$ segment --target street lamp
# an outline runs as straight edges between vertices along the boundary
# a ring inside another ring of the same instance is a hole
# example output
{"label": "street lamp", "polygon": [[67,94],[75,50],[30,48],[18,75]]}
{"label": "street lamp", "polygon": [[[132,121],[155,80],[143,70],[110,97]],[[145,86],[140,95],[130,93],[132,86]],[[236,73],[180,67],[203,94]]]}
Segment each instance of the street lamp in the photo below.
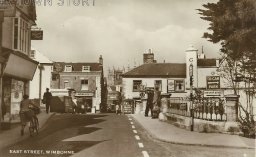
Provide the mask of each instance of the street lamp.
{"label": "street lamp", "polygon": [[189,69],[190,84],[190,106],[191,120],[191,131],[193,131],[194,125],[194,118],[193,103],[193,66],[194,65],[190,64]]}

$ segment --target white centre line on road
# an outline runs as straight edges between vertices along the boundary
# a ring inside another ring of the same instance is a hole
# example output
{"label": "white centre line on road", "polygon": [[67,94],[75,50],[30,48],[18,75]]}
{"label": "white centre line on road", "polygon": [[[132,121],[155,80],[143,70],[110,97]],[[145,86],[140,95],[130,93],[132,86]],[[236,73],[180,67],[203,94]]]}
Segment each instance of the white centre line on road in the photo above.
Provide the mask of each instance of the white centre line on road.
{"label": "white centre line on road", "polygon": [[129,123],[133,124],[135,123],[131,122]]}
{"label": "white centre line on road", "polygon": [[132,131],[136,134],[137,134],[137,131],[135,130]]}
{"label": "white centre line on road", "polygon": [[132,125],[132,128],[135,129],[135,127],[136,126]]}
{"label": "white centre line on road", "polygon": [[142,151],[143,156],[145,157],[149,157],[149,155],[147,151]]}
{"label": "white centre line on road", "polygon": [[130,121],[133,119],[129,118]]}
{"label": "white centre line on road", "polygon": [[143,143],[138,143],[138,144],[140,148],[144,148],[144,147]]}
{"label": "white centre line on road", "polygon": [[140,137],[137,135],[135,135],[136,140],[140,140]]}

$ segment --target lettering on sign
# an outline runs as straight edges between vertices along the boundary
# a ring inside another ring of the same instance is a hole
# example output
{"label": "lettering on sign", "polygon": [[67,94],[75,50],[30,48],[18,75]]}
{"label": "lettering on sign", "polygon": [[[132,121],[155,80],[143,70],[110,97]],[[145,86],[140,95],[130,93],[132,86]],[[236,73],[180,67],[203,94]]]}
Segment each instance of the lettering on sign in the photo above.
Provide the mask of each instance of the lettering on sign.
{"label": "lettering on sign", "polygon": [[204,97],[223,97],[223,91],[204,91]]}
{"label": "lettering on sign", "polygon": [[207,89],[220,89],[220,76],[208,76],[206,77],[207,83]]}

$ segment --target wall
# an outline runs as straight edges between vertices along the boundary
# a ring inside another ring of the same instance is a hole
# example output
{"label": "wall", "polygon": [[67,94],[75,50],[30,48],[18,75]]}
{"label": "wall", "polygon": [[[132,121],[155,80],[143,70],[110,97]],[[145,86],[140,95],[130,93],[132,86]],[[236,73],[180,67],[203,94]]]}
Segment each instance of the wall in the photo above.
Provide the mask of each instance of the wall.
{"label": "wall", "polygon": [[2,40],[2,44],[3,44],[2,46],[9,49],[12,49],[13,39],[13,18],[7,17],[4,18],[3,27],[3,39],[5,40]]}
{"label": "wall", "polygon": [[[168,78],[128,78],[123,78],[122,83],[123,91],[125,98],[130,99],[134,98],[135,97],[139,97],[140,92],[134,92],[133,89],[133,80],[142,80],[142,85],[145,85],[147,87],[154,87],[155,80],[161,80],[162,82],[162,89],[161,93],[167,93],[167,82]],[[183,97],[187,95],[186,91],[182,93],[172,93],[172,97]],[[176,79],[180,80],[180,78],[169,78],[170,79]]]}
{"label": "wall", "polygon": [[[51,66],[49,65],[44,65],[44,69],[42,71],[42,78],[41,76],[42,80],[41,85],[42,85],[41,88],[41,98],[43,98],[43,95],[46,90],[46,88],[50,88],[51,76]],[[40,71],[38,67],[36,71],[36,72],[32,81],[30,81],[30,98],[32,99],[37,98],[38,100],[39,96],[39,89]]]}

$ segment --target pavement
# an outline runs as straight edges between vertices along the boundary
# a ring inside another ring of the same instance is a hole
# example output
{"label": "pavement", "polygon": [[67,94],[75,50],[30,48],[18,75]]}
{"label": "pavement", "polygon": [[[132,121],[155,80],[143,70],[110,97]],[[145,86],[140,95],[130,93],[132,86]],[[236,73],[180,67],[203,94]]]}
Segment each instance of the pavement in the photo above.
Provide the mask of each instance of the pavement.
{"label": "pavement", "polygon": [[255,139],[251,139],[239,136],[240,135],[235,135],[216,133],[204,133],[194,132],[179,128],[173,125],[166,122],[161,121],[158,119],[153,119],[150,117],[146,117],[142,114],[131,114],[133,115],[129,115],[134,118],[135,122],[136,121],[154,138],[161,141],[168,142],[176,144],[189,145],[207,146],[214,147],[225,147],[238,148],[255,149]]}
{"label": "pavement", "polygon": [[[20,141],[25,139],[30,136],[28,128],[28,126],[27,124],[24,131],[24,135],[22,137],[20,133],[21,127],[19,123],[15,123],[17,124],[12,124],[12,125],[11,129],[5,130],[1,130],[0,133],[0,148],[2,148],[11,144],[16,143]],[[39,131],[42,128],[47,121],[54,113],[50,113],[48,114],[44,111],[46,110],[41,110],[41,112],[37,115],[39,122]]]}

